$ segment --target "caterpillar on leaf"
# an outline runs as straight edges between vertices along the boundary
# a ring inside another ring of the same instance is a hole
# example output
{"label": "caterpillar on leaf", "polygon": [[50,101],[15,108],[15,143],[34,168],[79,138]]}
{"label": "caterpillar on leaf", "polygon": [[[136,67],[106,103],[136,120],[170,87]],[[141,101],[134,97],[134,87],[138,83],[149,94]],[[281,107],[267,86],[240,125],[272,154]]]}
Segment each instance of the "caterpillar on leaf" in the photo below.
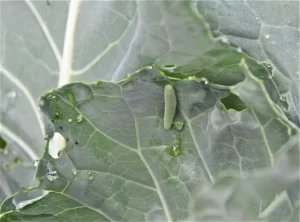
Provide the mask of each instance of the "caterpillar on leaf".
{"label": "caterpillar on leaf", "polygon": [[174,89],[172,85],[169,84],[165,86],[164,91],[165,108],[164,109],[164,128],[168,131],[171,127],[175,115],[177,102],[176,99],[176,97]]}

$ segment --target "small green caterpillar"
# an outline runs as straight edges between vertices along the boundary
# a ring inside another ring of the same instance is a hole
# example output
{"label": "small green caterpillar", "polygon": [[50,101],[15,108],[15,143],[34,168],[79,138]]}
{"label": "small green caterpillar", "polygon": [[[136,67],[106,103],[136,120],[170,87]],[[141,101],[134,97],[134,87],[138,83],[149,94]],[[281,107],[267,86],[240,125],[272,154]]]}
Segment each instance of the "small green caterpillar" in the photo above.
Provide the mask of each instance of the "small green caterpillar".
{"label": "small green caterpillar", "polygon": [[175,92],[172,86],[172,85],[169,84],[165,86],[164,91],[165,108],[164,111],[164,128],[168,131],[171,127],[175,113],[176,109],[176,102],[177,104]]}

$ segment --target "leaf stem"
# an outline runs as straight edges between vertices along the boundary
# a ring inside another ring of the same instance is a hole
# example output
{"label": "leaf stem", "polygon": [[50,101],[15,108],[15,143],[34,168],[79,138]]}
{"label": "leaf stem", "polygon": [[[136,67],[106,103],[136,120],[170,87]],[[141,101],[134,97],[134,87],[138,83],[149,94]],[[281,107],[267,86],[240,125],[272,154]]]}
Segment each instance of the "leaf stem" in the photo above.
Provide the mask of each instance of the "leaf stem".
{"label": "leaf stem", "polygon": [[70,82],[71,76],[71,71],[73,59],[73,58],[74,36],[79,9],[80,4],[80,0],[71,0],[69,5],[69,9],[67,22],[65,35],[63,53],[62,62],[60,68],[60,72],[58,86],[62,86]]}

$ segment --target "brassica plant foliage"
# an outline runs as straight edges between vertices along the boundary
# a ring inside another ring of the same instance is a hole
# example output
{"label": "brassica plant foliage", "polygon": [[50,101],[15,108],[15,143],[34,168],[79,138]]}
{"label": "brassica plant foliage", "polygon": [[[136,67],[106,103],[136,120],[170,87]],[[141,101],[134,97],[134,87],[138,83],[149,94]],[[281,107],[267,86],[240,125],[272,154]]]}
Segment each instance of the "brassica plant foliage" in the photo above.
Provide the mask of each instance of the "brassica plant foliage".
{"label": "brassica plant foliage", "polygon": [[[0,221],[246,221],[299,221],[300,194],[299,159],[299,93],[299,2],[295,1],[159,1],[37,1],[1,1],[1,117],[0,152],[1,158]],[[172,96],[167,109],[175,108],[175,116],[170,118],[173,122],[169,130],[164,128],[165,100],[164,90],[166,85],[172,85],[177,99]]]}

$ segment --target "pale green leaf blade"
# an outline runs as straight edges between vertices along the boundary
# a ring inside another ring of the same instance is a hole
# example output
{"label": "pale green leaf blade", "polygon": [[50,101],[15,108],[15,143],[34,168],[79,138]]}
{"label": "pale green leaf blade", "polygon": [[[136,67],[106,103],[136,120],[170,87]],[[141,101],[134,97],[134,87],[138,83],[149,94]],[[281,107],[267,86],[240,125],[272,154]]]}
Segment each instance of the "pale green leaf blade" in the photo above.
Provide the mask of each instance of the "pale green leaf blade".
{"label": "pale green leaf blade", "polygon": [[299,211],[291,203],[287,193],[286,188],[292,185],[296,185],[299,178],[299,133],[290,139],[282,148],[280,152],[276,156],[276,161],[274,168],[263,171],[259,171],[255,173],[251,173],[245,177],[239,177],[232,175],[225,177],[220,180],[210,188],[200,193],[198,197],[192,205],[195,214],[190,218],[193,220],[229,220],[251,220],[255,221],[259,220],[276,221],[294,221],[293,218]]}

